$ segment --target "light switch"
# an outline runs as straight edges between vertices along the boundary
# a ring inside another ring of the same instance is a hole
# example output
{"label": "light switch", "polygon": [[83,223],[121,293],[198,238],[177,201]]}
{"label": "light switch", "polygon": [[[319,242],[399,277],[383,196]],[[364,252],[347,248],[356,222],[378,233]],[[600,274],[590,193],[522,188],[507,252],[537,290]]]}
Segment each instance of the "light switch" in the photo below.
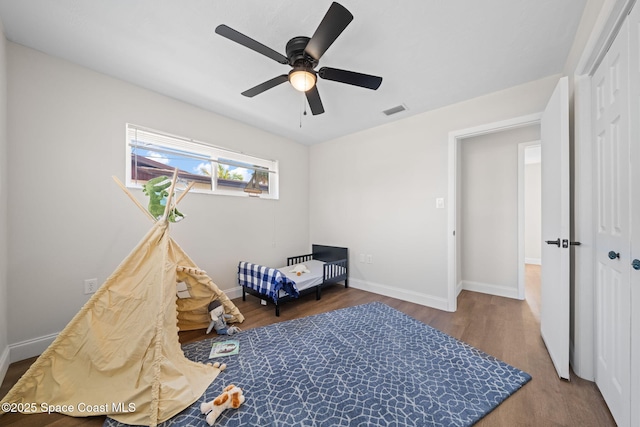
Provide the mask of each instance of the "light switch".
{"label": "light switch", "polygon": [[441,209],[445,208],[444,207],[444,198],[436,198],[436,208]]}

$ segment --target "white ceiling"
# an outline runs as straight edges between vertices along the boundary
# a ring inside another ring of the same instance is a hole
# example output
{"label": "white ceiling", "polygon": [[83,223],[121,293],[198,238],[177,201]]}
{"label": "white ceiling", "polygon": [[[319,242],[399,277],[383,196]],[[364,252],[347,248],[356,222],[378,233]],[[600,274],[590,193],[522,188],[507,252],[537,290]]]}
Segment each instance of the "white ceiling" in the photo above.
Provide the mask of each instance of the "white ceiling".
{"label": "white ceiling", "polygon": [[[318,67],[327,66],[382,76],[384,81],[377,91],[319,79],[318,88],[326,113],[317,116],[301,115],[305,102],[302,94],[285,83],[253,98],[242,97],[241,92],[278,75],[287,73],[291,69],[214,33],[215,26],[225,24],[285,55],[285,43],[294,36],[311,36],[331,4],[330,0],[25,0],[0,0],[0,16],[9,40],[67,60],[305,144],[313,144],[561,72],[587,0],[405,0],[400,2],[339,0],[355,18],[321,59]],[[391,117],[381,112],[402,104],[408,109]]]}

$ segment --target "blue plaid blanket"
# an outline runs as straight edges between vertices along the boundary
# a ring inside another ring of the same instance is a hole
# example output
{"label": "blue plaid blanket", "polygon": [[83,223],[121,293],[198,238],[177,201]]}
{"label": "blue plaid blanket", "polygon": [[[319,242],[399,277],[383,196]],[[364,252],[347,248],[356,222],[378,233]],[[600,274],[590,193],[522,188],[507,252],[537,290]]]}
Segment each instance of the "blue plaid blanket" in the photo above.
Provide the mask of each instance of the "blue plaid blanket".
{"label": "blue plaid blanket", "polygon": [[239,285],[248,287],[258,292],[262,295],[266,295],[276,301],[278,300],[279,292],[282,289],[290,295],[296,298],[300,295],[295,283],[286,277],[280,270],[260,265],[244,262],[240,262],[238,268],[238,279]]}

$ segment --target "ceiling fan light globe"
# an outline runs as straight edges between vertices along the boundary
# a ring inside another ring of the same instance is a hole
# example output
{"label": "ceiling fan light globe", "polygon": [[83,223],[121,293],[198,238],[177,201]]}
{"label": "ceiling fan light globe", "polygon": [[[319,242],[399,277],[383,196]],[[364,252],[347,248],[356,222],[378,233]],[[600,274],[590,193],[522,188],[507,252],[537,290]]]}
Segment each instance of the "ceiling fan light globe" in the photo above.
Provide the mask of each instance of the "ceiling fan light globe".
{"label": "ceiling fan light globe", "polygon": [[315,74],[307,70],[303,69],[293,69],[289,74],[289,81],[294,88],[299,91],[304,92],[308,91],[314,87],[316,82],[316,78]]}

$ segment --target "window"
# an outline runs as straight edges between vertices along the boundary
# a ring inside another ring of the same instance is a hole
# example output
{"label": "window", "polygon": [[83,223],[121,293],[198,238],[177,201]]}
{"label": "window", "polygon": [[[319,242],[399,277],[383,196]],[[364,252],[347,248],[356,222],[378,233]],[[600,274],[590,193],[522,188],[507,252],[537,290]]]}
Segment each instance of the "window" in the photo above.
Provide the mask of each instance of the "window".
{"label": "window", "polygon": [[272,199],[278,199],[278,162],[255,157],[184,138],[144,128],[127,123],[127,146],[126,183],[128,187],[141,188],[147,180],[163,175],[171,176],[177,167],[179,176],[183,181],[195,183],[192,191],[205,193],[242,196],[255,196]]}

